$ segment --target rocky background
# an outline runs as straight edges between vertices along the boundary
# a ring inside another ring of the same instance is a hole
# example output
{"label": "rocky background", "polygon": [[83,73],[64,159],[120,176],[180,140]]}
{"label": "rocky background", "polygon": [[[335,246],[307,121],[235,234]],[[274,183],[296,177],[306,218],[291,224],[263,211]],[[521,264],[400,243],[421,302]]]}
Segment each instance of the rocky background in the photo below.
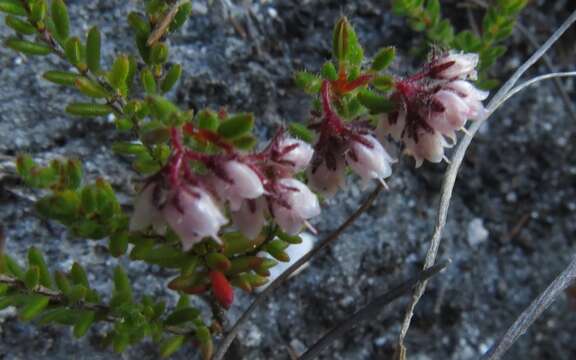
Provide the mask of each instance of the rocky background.
{"label": "rocky background", "polygon": [[[546,285],[562,270],[576,251],[576,180],[575,125],[551,83],[540,83],[513,99],[487,123],[470,149],[456,185],[440,257],[454,260],[447,271],[433,279],[418,308],[407,341],[410,359],[477,359]],[[419,61],[406,60],[423,39],[391,13],[388,1],[285,0],[251,1],[195,1],[195,13],[183,30],[171,38],[172,58],[184,65],[185,74],[173,96],[181,107],[227,106],[231,110],[256,112],[262,139],[267,137],[282,122],[305,120],[310,100],[295,87],[290,77],[295,69],[317,69],[330,55],[331,27],[341,13],[350,17],[369,56],[382,46],[396,45],[400,53],[393,70],[400,74],[413,68]],[[401,159],[390,182],[391,191],[383,195],[338,241],[311,263],[309,268],[276,292],[267,306],[261,307],[239,337],[241,345],[231,354],[230,359],[290,359],[290,351],[301,352],[324,332],[375,296],[419,270],[432,232],[439,191],[445,164],[424,166],[416,171],[410,159]],[[42,222],[35,216],[31,202],[39,195],[22,186],[13,175],[12,159],[19,152],[30,152],[37,160],[66,156],[82,158],[89,179],[106,176],[129,204],[136,175],[129,168],[129,162],[112,154],[108,145],[118,136],[107,119],[79,120],[66,117],[62,110],[74,93],[41,80],[43,71],[61,67],[56,58],[26,58],[0,48],[0,223],[7,235],[7,251],[23,260],[28,246],[40,246],[54,268],[68,269],[75,260],[89,268],[92,285],[106,294],[111,288],[111,270],[117,261],[109,259],[102,244],[73,238],[58,224]],[[36,326],[18,322],[12,310],[0,312],[0,359],[158,359],[154,345],[144,343],[119,356],[99,345],[103,328],[78,342],[66,328]],[[511,350],[507,359],[576,359],[576,314],[561,297]],[[405,298],[384,310],[378,318],[349,332],[324,353],[323,359],[386,359],[390,358],[407,302]],[[141,5],[139,1],[69,0],[77,34],[98,23],[106,37],[104,52],[109,62],[115,52],[133,51],[125,14]],[[540,44],[576,6],[573,0],[533,1],[520,20]],[[322,237],[347,218],[367,192],[349,178],[349,187],[326,205],[317,226]],[[163,288],[170,274],[136,262],[128,267],[138,293],[170,298]],[[493,74],[504,80],[532,50],[523,36],[514,34],[509,51]],[[549,54],[558,69],[574,69],[576,29]],[[460,1],[444,1],[446,14],[460,28],[469,28],[470,21]],[[237,291],[238,299],[229,315],[235,318],[252,298]],[[562,81],[573,102],[576,98],[574,80]],[[188,347],[173,358],[191,359],[196,351]],[[547,68],[539,64],[530,74],[545,73]],[[0,38],[5,38],[10,31],[0,25]]]}

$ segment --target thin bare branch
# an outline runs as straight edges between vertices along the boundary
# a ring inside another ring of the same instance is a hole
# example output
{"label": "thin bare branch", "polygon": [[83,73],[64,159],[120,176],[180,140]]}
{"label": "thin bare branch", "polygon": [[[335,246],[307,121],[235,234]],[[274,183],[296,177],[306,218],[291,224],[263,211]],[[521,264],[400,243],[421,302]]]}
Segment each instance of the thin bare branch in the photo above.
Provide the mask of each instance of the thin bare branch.
{"label": "thin bare branch", "polygon": [[520,336],[524,334],[533,323],[554,301],[560,294],[576,280],[576,255],[571,262],[562,273],[555,278],[552,282],[530,305],[517,319],[512,325],[492,347],[491,349],[484,354],[481,360],[498,360],[504,355]]}
{"label": "thin bare branch", "polygon": [[[468,132],[461,140],[457,148],[452,157],[451,163],[446,171],[441,192],[441,196],[436,218],[436,223],[433,235],[426,256],[424,267],[426,269],[433,265],[435,261],[447,218],[448,211],[457,175],[467,150],[474,136],[480,127],[497,108],[500,102],[515,85],[520,78],[533,64],[537,62],[560,37],[576,20],[576,11],[574,11],[552,35],[527,61],[523,63],[494,96],[488,105],[486,114],[480,119],[473,123]],[[401,329],[397,346],[397,358],[402,359],[405,352],[404,339],[409,328],[415,307],[421,297],[425,291],[427,282],[423,281],[417,286],[407,310]]]}
{"label": "thin bare branch", "polygon": [[178,1],[170,6],[170,8],[156,25],[154,29],[147,39],[146,45],[151,47],[157,43],[167,32],[171,23],[178,12],[179,8],[183,4],[188,1]]}
{"label": "thin bare branch", "polygon": [[273,291],[281,285],[290,275],[296,271],[307,262],[321,250],[327,246],[339,237],[362,213],[369,208],[372,203],[383,189],[383,185],[379,182],[374,191],[365,199],[360,207],[338,228],[322,240],[320,243],[292,265],[272,282],[270,283],[268,287],[259,294],[240,317],[221,342],[217,351],[212,360],[222,360],[232,342],[238,334],[241,326],[245,324],[258,305],[262,304],[271,295]]}
{"label": "thin bare branch", "polygon": [[383,294],[377,297],[364,307],[355,313],[350,317],[333,328],[308,349],[300,358],[300,360],[310,360],[314,358],[335,340],[340,337],[346,332],[356,326],[361,322],[370,319],[375,319],[378,314],[382,311],[385,306],[407,293],[421,281],[426,280],[442,271],[452,262],[448,260],[422,271],[417,275],[413,277]]}

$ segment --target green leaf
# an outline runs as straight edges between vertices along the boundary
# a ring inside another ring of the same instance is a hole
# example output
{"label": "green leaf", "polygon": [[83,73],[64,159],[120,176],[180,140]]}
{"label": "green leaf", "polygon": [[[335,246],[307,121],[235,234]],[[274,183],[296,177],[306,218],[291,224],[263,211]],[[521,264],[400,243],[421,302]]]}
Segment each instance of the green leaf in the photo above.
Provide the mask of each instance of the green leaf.
{"label": "green leaf", "polygon": [[44,0],[36,0],[29,5],[30,7],[30,19],[34,22],[38,22],[44,20],[45,18],[47,8],[46,1]]}
{"label": "green leaf", "polygon": [[379,50],[377,54],[374,57],[372,64],[372,70],[377,71],[381,71],[390,66],[396,56],[396,52],[394,47],[387,47]]}
{"label": "green leaf", "polygon": [[366,89],[362,89],[359,93],[357,97],[361,104],[367,108],[373,114],[388,112],[392,109],[392,104],[388,98],[378,95]]}
{"label": "green leaf", "polygon": [[315,75],[310,73],[306,71],[298,71],[295,75],[295,80],[296,86],[303,90],[308,94],[313,95],[318,94],[321,88],[322,80]]}
{"label": "green leaf", "polygon": [[82,164],[77,160],[69,159],[66,163],[65,175],[64,176],[65,184],[65,188],[74,190],[79,188],[82,182],[83,173]]}
{"label": "green leaf", "polygon": [[225,138],[229,139],[233,139],[241,137],[243,135],[250,133],[254,125],[254,118],[253,114],[249,113],[241,113],[232,116],[227,119],[220,124],[218,128],[218,133]]}
{"label": "green leaf", "polygon": [[167,317],[164,323],[167,326],[171,326],[183,324],[183,323],[196,320],[200,316],[200,312],[197,308],[186,307],[185,308],[181,308],[175,311]]}
{"label": "green leaf", "polygon": [[130,62],[128,56],[124,55],[119,55],[116,59],[113,64],[111,71],[108,75],[108,79],[113,88],[118,89],[126,85],[126,81],[129,73]]}
{"label": "green leaf", "polygon": [[40,250],[33,246],[28,251],[28,260],[30,265],[38,268],[39,274],[39,280],[40,284],[48,288],[52,288],[52,279],[45,260]]}
{"label": "green leaf", "polygon": [[80,39],[76,37],[72,37],[67,40],[64,45],[64,50],[66,58],[73,65],[77,66],[81,63],[82,52]]}
{"label": "green leaf", "polygon": [[22,320],[27,321],[31,320],[37,316],[48,306],[50,299],[45,296],[29,296],[26,300],[24,305],[20,311],[20,316]]}
{"label": "green leaf", "polygon": [[37,319],[37,323],[40,325],[47,325],[52,323],[56,323],[64,325],[73,325],[75,322],[77,317],[75,311],[67,308],[62,307],[44,311]]}
{"label": "green leaf", "polygon": [[208,254],[205,256],[206,264],[210,269],[217,270],[221,272],[225,272],[230,268],[231,264],[230,260],[224,255],[220,253],[213,252]]}
{"label": "green leaf", "polygon": [[426,12],[432,24],[433,24],[437,23],[440,18],[441,14],[441,8],[440,1],[438,0],[428,0],[426,3]]}
{"label": "green leaf", "polygon": [[324,78],[328,80],[334,81],[338,79],[338,74],[336,69],[334,65],[331,61],[328,61],[322,66],[321,73],[323,77]]}
{"label": "green leaf", "polygon": [[39,278],[40,276],[38,267],[34,266],[31,266],[26,273],[24,278],[24,282],[27,288],[32,290],[33,289],[37,287],[39,283]]}
{"label": "green leaf", "polygon": [[68,294],[67,293],[67,297],[70,302],[75,303],[83,300],[86,296],[88,292],[88,288],[82,285],[78,284],[72,286]]}
{"label": "green leaf", "polygon": [[23,53],[27,55],[37,55],[41,56],[50,54],[51,50],[49,46],[42,43],[38,43],[22,40],[15,38],[10,38],[6,40],[6,46],[12,49]]}
{"label": "green leaf", "polygon": [[22,5],[20,1],[16,0],[0,0],[0,11],[6,13],[19,16],[26,16],[27,14],[26,10],[25,9]]}
{"label": "green leaf", "polygon": [[87,288],[89,288],[89,284],[87,275],[85,271],[81,265],[79,263],[75,262],[72,267],[69,275],[71,280],[73,284],[77,284],[82,285]]}
{"label": "green leaf", "polygon": [[100,71],[101,47],[101,37],[99,29],[95,26],[89,30],[87,37],[86,46],[86,59],[88,67],[92,72],[96,73]]}
{"label": "green leaf", "polygon": [[145,68],[140,74],[143,88],[148,95],[153,95],[157,93],[157,85],[154,76],[149,68]]}
{"label": "green leaf", "polygon": [[257,143],[257,138],[251,134],[247,134],[233,140],[232,142],[234,146],[238,149],[243,150],[249,150],[253,148]]}
{"label": "green leaf", "polygon": [[122,155],[138,155],[143,153],[147,151],[143,144],[136,142],[117,142],[112,145],[112,150],[116,153]]}
{"label": "green leaf", "polygon": [[338,60],[339,64],[346,61],[348,55],[349,45],[349,34],[351,27],[346,17],[341,17],[336,23],[333,32],[333,54],[334,58]]}
{"label": "green leaf", "polygon": [[265,244],[263,248],[266,251],[276,259],[283,262],[287,262],[291,260],[284,250],[289,246],[289,244],[279,239],[275,239]]}
{"label": "green leaf", "polygon": [[199,112],[197,117],[198,125],[199,129],[204,129],[212,131],[217,131],[220,121],[216,112],[206,109]]}
{"label": "green leaf", "polygon": [[64,273],[60,271],[56,271],[54,275],[55,280],[57,288],[67,297],[70,292],[72,287],[70,282],[68,278]]}
{"label": "green leaf", "polygon": [[167,99],[161,96],[150,96],[148,100],[152,114],[157,120],[164,124],[169,126],[172,125],[170,122],[175,114],[176,114],[180,111],[177,106]]}
{"label": "green leaf", "polygon": [[36,28],[26,21],[24,21],[14,16],[9,15],[5,17],[5,24],[14,30],[18,33],[25,35],[31,35],[36,33]]}
{"label": "green leaf", "polygon": [[160,356],[163,358],[167,358],[169,357],[179,350],[182,346],[184,342],[185,338],[185,336],[173,336],[163,342],[160,346]]}
{"label": "green leaf", "polygon": [[190,2],[185,2],[184,4],[180,5],[180,6],[170,25],[170,31],[173,32],[181,28],[189,17],[192,11],[192,3]]}
{"label": "green leaf", "polygon": [[77,77],[75,84],[76,88],[85,95],[90,97],[97,98],[106,98],[110,96],[108,90],[98,83],[89,79],[82,77]]}
{"label": "green leaf", "polygon": [[95,319],[95,312],[91,311],[85,311],[79,315],[74,327],[73,333],[76,338],[80,338],[84,336],[87,332],[92,324],[94,323]]}
{"label": "green leaf", "polygon": [[288,125],[288,130],[290,134],[300,139],[309,143],[313,143],[315,136],[313,132],[304,125],[300,123],[293,122]]}
{"label": "green leaf", "polygon": [[94,103],[72,103],[67,106],[65,111],[70,114],[73,115],[86,117],[103,116],[107,115],[113,112],[113,109],[109,105]]}
{"label": "green leaf", "polygon": [[122,294],[127,297],[130,302],[132,301],[132,290],[129,278],[124,271],[122,267],[119,266],[115,268],[113,277],[114,279],[115,293]]}
{"label": "green leaf", "polygon": [[121,256],[125,254],[127,250],[130,238],[128,233],[123,232],[121,233],[115,234],[110,237],[109,244],[109,250],[113,257],[117,257]]}
{"label": "green leaf", "polygon": [[60,71],[55,70],[51,71],[48,71],[43,74],[43,78],[53,83],[61,85],[74,86],[79,76],[77,73],[75,73],[64,71]]}
{"label": "green leaf", "polygon": [[150,59],[151,63],[156,64],[164,64],[168,59],[169,54],[169,50],[168,46],[164,43],[156,43],[151,49],[150,55]]}
{"label": "green leaf", "polygon": [[137,35],[141,37],[147,38],[151,31],[151,27],[149,22],[145,18],[145,17],[138,13],[133,12],[128,15],[128,22],[131,27],[135,30]]}
{"label": "green leaf", "polygon": [[55,26],[56,34],[60,39],[65,40],[69,35],[69,17],[67,7],[63,0],[53,0],[51,8],[51,14],[53,22]]}
{"label": "green leaf", "polygon": [[166,74],[163,81],[162,80],[161,89],[162,93],[165,93],[171,90],[179,79],[181,75],[182,70],[182,66],[179,64],[175,64],[170,67],[170,68]]}
{"label": "green leaf", "polygon": [[7,273],[19,279],[24,279],[25,273],[24,269],[19,265],[17,261],[8,255],[4,255],[4,263],[6,267]]}
{"label": "green leaf", "polygon": [[394,79],[392,76],[388,75],[385,75],[374,78],[372,85],[374,86],[374,88],[382,92],[385,92],[393,90],[394,86]]}

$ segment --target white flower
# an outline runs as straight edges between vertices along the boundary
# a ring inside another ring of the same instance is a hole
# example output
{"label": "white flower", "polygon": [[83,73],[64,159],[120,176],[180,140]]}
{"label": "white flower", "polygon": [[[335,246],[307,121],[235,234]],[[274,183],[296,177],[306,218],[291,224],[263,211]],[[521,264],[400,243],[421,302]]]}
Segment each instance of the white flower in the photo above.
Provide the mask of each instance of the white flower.
{"label": "white flower", "polygon": [[231,217],[233,222],[240,232],[250,239],[255,239],[260,233],[266,222],[266,213],[267,205],[266,200],[262,197],[252,200],[244,200],[241,206],[238,210],[231,213]]}
{"label": "white flower", "polygon": [[395,141],[400,141],[406,124],[406,111],[402,106],[398,111],[391,114],[383,113],[378,123],[375,131],[378,138],[381,142],[385,142],[388,135],[390,135]]}
{"label": "white flower", "polygon": [[[440,90],[433,96],[432,101],[436,101],[436,105],[432,105],[427,114],[423,114],[423,116],[430,127],[455,141],[456,139],[455,131],[461,129],[465,124],[470,112],[470,107],[454,92],[446,90]],[[441,108],[435,110],[435,106]]]}
{"label": "white flower", "polygon": [[221,226],[226,224],[227,220],[209,193],[203,189],[198,187],[188,187],[188,188],[177,191],[169,201],[163,210],[164,217],[170,226],[180,238],[183,246],[184,251],[188,251],[197,243],[206,237],[211,237],[219,242],[218,232]]}
{"label": "white flower", "polygon": [[370,135],[362,135],[362,142],[353,140],[349,150],[346,155],[346,159],[348,164],[362,179],[365,184],[372,179],[376,179],[383,182],[383,180],[392,174],[390,163],[394,161],[384,149],[377,139]]}
{"label": "white flower", "polygon": [[134,207],[134,212],[131,217],[129,225],[130,231],[143,231],[151,225],[159,232],[162,232],[166,224],[159,209],[157,207],[155,203],[154,194],[157,189],[157,185],[152,183],[146,185],[136,197]]}
{"label": "white flower", "polygon": [[298,234],[306,223],[307,220],[320,214],[320,206],[317,198],[304,183],[294,179],[289,178],[285,178],[278,181],[278,185],[282,188],[281,197],[288,207],[284,206],[276,201],[272,204],[272,210],[276,223],[287,233],[291,235]]}
{"label": "white flower", "polygon": [[301,140],[289,137],[281,139],[278,145],[279,157],[275,160],[280,163],[291,168],[295,172],[299,172],[305,170],[313,156],[314,151],[311,145]]}
{"label": "white flower", "polygon": [[485,111],[482,101],[486,99],[489,95],[489,92],[480,90],[478,89],[468,81],[461,80],[458,80],[447,83],[444,87],[454,92],[465,102],[469,109],[468,113],[467,115],[468,119],[477,119],[483,115]]}
{"label": "white flower", "polygon": [[434,163],[438,163],[442,161],[444,157],[444,148],[448,146],[443,136],[437,132],[428,132],[422,129],[418,133],[418,141],[416,142],[413,138],[407,137],[405,140],[405,148],[404,153],[408,155],[413,156],[416,162],[415,166],[418,168],[422,165],[424,159]]}
{"label": "white flower", "polygon": [[340,189],[345,187],[346,178],[345,177],[345,164],[344,159],[339,157],[334,164],[334,168],[329,168],[324,160],[318,167],[314,169],[310,167],[307,172],[308,184],[312,190],[326,197],[332,196]]}
{"label": "white flower", "polygon": [[450,80],[455,79],[464,79],[468,78],[474,80],[477,78],[476,68],[478,64],[479,60],[478,54],[472,53],[460,53],[453,52],[439,59],[433,64],[432,69],[441,69],[433,72],[433,77],[437,78]]}
{"label": "white flower", "polygon": [[243,199],[254,199],[260,197],[264,192],[263,185],[258,175],[247,165],[236,160],[232,160],[227,162],[223,165],[223,169],[226,175],[232,182],[232,183],[226,181],[219,178],[215,178],[215,189],[219,195],[230,202],[230,208],[233,212],[240,208]]}

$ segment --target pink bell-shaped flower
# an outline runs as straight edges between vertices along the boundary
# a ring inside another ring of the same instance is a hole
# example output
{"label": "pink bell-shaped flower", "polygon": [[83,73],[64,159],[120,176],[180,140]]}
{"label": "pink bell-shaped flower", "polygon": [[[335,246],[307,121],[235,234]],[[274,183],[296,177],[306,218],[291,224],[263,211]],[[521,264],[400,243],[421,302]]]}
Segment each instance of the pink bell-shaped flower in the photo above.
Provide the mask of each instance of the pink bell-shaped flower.
{"label": "pink bell-shaped flower", "polygon": [[346,159],[348,164],[352,169],[356,173],[361,177],[365,184],[372,179],[376,179],[380,181],[384,184],[384,179],[388,177],[392,174],[390,163],[394,161],[385,150],[377,139],[371,135],[361,135],[361,141],[353,140],[349,150],[346,155]]}
{"label": "pink bell-shaped flower", "polygon": [[135,198],[134,211],[130,219],[129,227],[130,231],[142,231],[150,226],[154,227],[157,232],[162,232],[166,225],[163,217],[155,202],[159,199],[155,199],[155,192],[158,191],[157,185],[153,183],[148,183]]}
{"label": "pink bell-shaped flower", "polygon": [[264,192],[264,187],[258,175],[248,165],[236,160],[232,160],[226,162],[223,166],[223,170],[227,178],[226,180],[230,180],[231,182],[218,178],[215,181],[215,189],[219,195],[230,202],[230,208],[233,212],[240,208],[243,199],[254,199],[260,197]]}
{"label": "pink bell-shaped flower", "polygon": [[428,132],[424,130],[420,130],[418,134],[417,141],[413,138],[405,138],[405,146],[404,153],[414,157],[416,163],[415,164],[416,168],[420,167],[425,159],[433,163],[440,163],[444,158],[444,148],[449,146],[448,145],[443,136],[437,132]]}
{"label": "pink bell-shaped flower", "polygon": [[163,210],[164,217],[172,229],[177,233],[181,240],[184,251],[190,250],[195,244],[200,242],[204,237],[211,237],[219,242],[218,232],[221,226],[225,225],[228,221],[219,208],[209,193],[203,189],[198,187],[189,187],[175,192]]}
{"label": "pink bell-shaped flower", "polygon": [[429,113],[423,116],[430,127],[455,141],[456,138],[455,131],[460,130],[465,124],[469,116],[470,108],[456,93],[448,90],[440,90],[433,96],[432,100],[434,103],[431,107],[431,109],[426,109]]}
{"label": "pink bell-shaped flower", "polygon": [[477,76],[476,68],[478,64],[479,60],[478,54],[472,53],[462,53],[452,52],[436,60],[431,67],[431,73],[432,77],[439,79],[453,80],[454,79],[470,79],[475,80]]}
{"label": "pink bell-shaped flower", "polygon": [[276,161],[289,168],[294,172],[299,172],[305,170],[310,162],[314,153],[314,151],[311,145],[301,140],[288,137],[281,139],[278,145],[278,151],[279,155]]}
{"label": "pink bell-shaped flower", "polygon": [[307,225],[307,220],[320,214],[320,206],[316,195],[303,183],[297,180],[290,178],[279,179],[278,185],[282,188],[280,195],[285,204],[282,204],[277,201],[273,202],[272,209],[273,215],[276,222],[285,232],[291,235],[299,234],[303,226]]}
{"label": "pink bell-shaped flower", "polygon": [[345,173],[346,169],[344,159],[339,157],[334,162],[329,168],[326,161],[322,161],[316,168],[310,167],[307,172],[308,184],[312,190],[326,197],[332,196],[340,189],[344,188],[346,180]]}
{"label": "pink bell-shaped flower", "polygon": [[465,102],[469,110],[466,116],[470,119],[477,119],[484,114],[485,110],[482,101],[487,99],[489,92],[478,89],[472,84],[470,82],[462,80],[458,80],[447,83],[444,88],[451,90],[459,96],[461,100]]}
{"label": "pink bell-shaped flower", "polygon": [[231,212],[231,217],[233,222],[240,232],[248,238],[251,239],[255,239],[260,233],[263,227],[266,223],[266,215],[267,205],[266,200],[262,197],[255,199],[244,200],[240,208],[236,211]]}

